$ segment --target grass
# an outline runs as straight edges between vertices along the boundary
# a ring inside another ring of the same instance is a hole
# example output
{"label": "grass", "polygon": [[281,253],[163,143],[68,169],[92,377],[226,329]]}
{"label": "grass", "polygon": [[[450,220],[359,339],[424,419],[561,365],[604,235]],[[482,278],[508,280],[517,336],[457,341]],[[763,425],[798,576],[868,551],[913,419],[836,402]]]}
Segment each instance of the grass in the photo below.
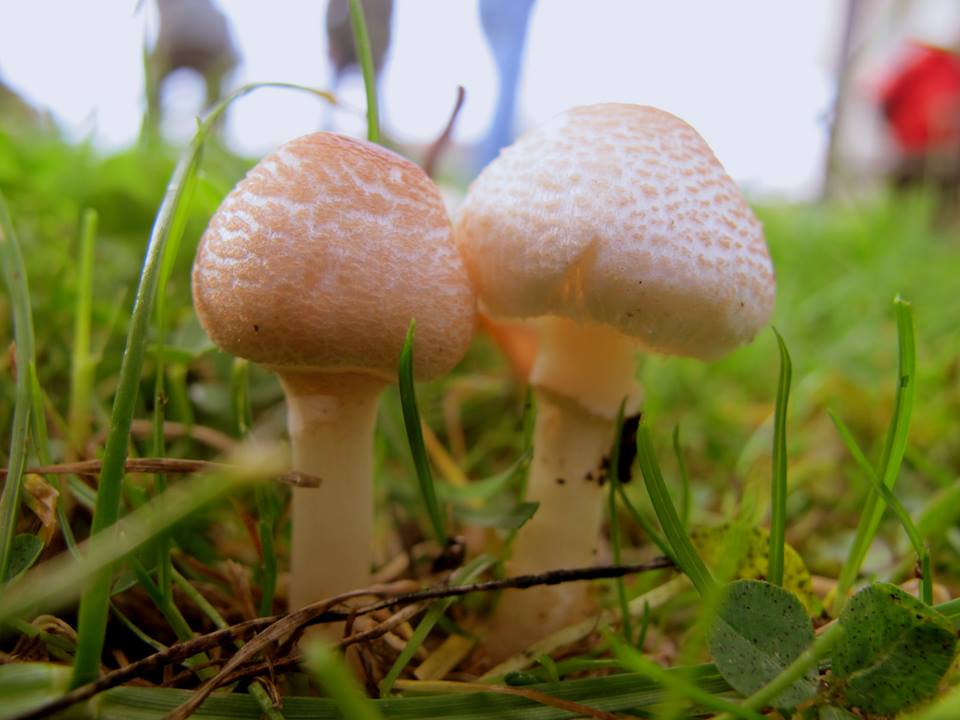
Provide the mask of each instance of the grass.
{"label": "grass", "polygon": [[0,582],[6,582],[9,576],[20,502],[23,491],[23,477],[27,456],[27,443],[32,405],[32,386],[35,374],[35,338],[27,274],[19,242],[4,198],[0,194],[0,248],[3,265],[3,276],[14,314],[15,372],[15,403],[13,415],[7,481],[0,496]]}
{"label": "grass", "polygon": [[[112,669],[118,654],[135,659],[186,636],[274,612],[282,601],[288,530],[285,488],[270,483],[249,487],[234,476],[183,479],[120,472],[127,455],[214,458],[214,443],[283,436],[281,393],[269,373],[213,351],[196,322],[190,303],[189,268],[199,235],[216,205],[249,163],[208,138],[203,166],[192,153],[177,172],[176,151],[156,143],[107,156],[53,137],[15,138],[0,131],[0,188],[9,201],[11,219],[2,218],[5,292],[0,293],[0,349],[17,339],[15,353],[0,353],[0,438],[0,462],[10,470],[0,505],[0,568],[9,563],[15,535],[43,535],[43,493],[59,496],[41,564],[0,595],[0,649],[12,659],[55,659],[78,651],[76,684],[95,675],[101,658]],[[825,585],[836,585],[834,612],[851,589],[875,577],[905,582],[920,555],[923,599],[934,599],[933,578],[953,596],[960,593],[957,480],[960,473],[960,388],[956,338],[960,309],[952,300],[960,264],[954,229],[938,226],[927,196],[884,196],[856,206],[760,206],[779,278],[775,324],[789,341],[790,355],[770,332],[716,364],[650,356],[641,361],[645,419],[639,434],[640,472],[610,482],[611,555],[628,563],[666,550],[708,595],[715,576],[689,541],[689,530],[736,520],[771,527],[770,580],[783,573],[783,537]],[[446,378],[414,387],[410,373],[383,401],[377,439],[377,545],[383,562],[406,557],[412,578],[431,578],[429,564],[449,535],[466,534],[467,563],[459,572],[491,573],[477,544],[496,553],[515,504],[527,450],[525,392],[487,337],[479,337],[464,362]],[[673,661],[672,646],[689,667],[706,660],[701,639],[703,600],[687,589],[654,606],[603,637],[594,636],[573,657],[543,660],[534,690],[605,712],[654,712],[665,699],[749,718],[829,651],[829,633],[771,686],[743,700],[707,670],[665,670],[650,658]],[[277,674],[273,684],[252,683],[252,699],[236,693],[220,697],[241,716],[301,717],[309,711],[336,712],[315,697],[289,701],[280,711],[269,705],[270,694],[303,695],[308,676],[352,716],[467,716],[485,704],[531,717],[564,717],[561,710],[530,697],[453,694],[454,682],[439,696],[417,694],[433,687],[411,674],[449,638],[474,638],[491,598],[470,596],[457,602],[435,600],[409,631],[401,624],[381,645],[383,686],[402,697],[369,702],[341,681],[344,668],[324,649],[310,651],[304,674]],[[129,687],[106,693],[96,706],[104,718],[154,706],[153,718],[182,702],[183,694]],[[26,478],[21,468],[85,457],[88,443],[105,464],[98,489],[85,478]],[[670,578],[662,571],[617,581],[599,599],[603,609],[623,609]],[[74,644],[48,629],[35,632],[29,655],[14,655],[30,621],[47,611],[81,634]],[[422,438],[423,420],[469,486],[449,484]],[[186,167],[191,204],[163,201],[168,178]],[[160,206],[156,232],[169,233],[167,251],[156,235],[142,265],[144,241]],[[62,670],[53,670],[46,697],[63,691]],[[459,506],[484,519],[484,530],[458,517]],[[80,556],[53,557],[74,543],[82,543]],[[108,601],[128,623],[107,621]],[[122,517],[123,535],[103,532]],[[78,617],[75,603],[81,587],[88,592]],[[893,306],[897,292],[911,301]]]}

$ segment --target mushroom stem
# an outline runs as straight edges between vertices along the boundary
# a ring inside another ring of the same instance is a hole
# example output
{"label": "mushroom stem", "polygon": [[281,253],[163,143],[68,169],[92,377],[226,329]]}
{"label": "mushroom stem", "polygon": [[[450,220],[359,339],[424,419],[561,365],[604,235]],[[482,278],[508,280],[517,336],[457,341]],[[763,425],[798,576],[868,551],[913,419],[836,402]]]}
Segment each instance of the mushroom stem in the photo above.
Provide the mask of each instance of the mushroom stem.
{"label": "mushroom stem", "polygon": [[[542,327],[541,348],[532,376],[538,403],[534,437],[534,452],[528,480],[527,500],[541,503],[536,513],[518,533],[514,542],[509,569],[511,574],[541,573],[548,570],[590,566],[597,561],[605,503],[606,459],[613,442],[616,412],[625,396],[632,412],[639,394],[634,375],[633,345],[623,336],[608,329],[551,319]],[[497,609],[487,647],[491,655],[500,660],[522,649],[546,634],[582,619],[589,610],[588,584],[576,583],[505,592]]]}
{"label": "mushroom stem", "polygon": [[373,442],[379,395],[387,384],[384,380],[365,373],[300,373],[284,370],[281,377],[288,404],[288,426],[291,439],[294,469],[320,478],[319,487],[293,487],[291,561],[288,603],[291,610],[345,591],[364,587],[370,583],[373,527]]}

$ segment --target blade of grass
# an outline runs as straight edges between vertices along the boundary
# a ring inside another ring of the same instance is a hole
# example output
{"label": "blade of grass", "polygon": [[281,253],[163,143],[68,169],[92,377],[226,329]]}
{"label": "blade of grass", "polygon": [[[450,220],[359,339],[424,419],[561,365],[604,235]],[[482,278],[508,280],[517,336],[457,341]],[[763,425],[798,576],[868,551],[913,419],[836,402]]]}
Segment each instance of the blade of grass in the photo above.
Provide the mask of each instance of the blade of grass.
{"label": "blade of grass", "polygon": [[754,710],[740,706],[728,700],[713,695],[689,680],[676,668],[671,672],[645,657],[633,647],[610,635],[608,639],[614,655],[623,667],[638,673],[696,704],[715,712],[726,712],[735,717],[747,720],[764,720],[764,717]]}
{"label": "blade of grass", "polygon": [[[154,297],[154,341],[161,346],[165,341],[167,332],[166,311],[166,289],[181,242],[187,219],[187,213],[196,185],[196,172],[187,172],[183,178],[183,188],[177,201],[179,206],[172,214],[164,249],[160,256],[159,268]],[[166,367],[163,353],[156,353],[154,361],[153,431],[151,441],[151,454],[155,457],[164,457],[166,453],[164,427],[167,398],[165,379]],[[172,562],[170,557],[171,543],[169,536],[157,537],[157,582],[162,595],[172,601]],[[157,494],[162,494],[166,489],[166,475],[158,472],[154,477],[154,489]]]}
{"label": "blade of grass", "polygon": [[618,489],[621,502],[632,518],[643,531],[646,536],[660,549],[663,554],[672,558],[673,556],[673,550],[667,542],[651,523],[636,507],[625,492],[624,485],[621,483]]}
{"label": "blade of grass", "polygon": [[[436,624],[458,598],[446,598],[435,602],[431,605],[417,626],[412,636],[408,641],[383,680],[380,685],[381,696],[389,695],[395,682],[403,670],[408,664]],[[456,585],[468,584],[472,582],[494,563],[495,558],[483,555],[474,559],[458,571],[452,579],[451,584]]]}
{"label": "blade of grass", "polygon": [[[187,621],[180,610],[170,597],[165,596],[158,584],[154,582],[149,573],[136,557],[130,557],[129,563],[140,585],[163,616],[179,641],[183,642],[191,639],[194,634]],[[203,651],[185,660],[184,665],[192,669],[197,667],[196,674],[202,680],[208,680],[217,673],[210,665],[209,656]]]}
{"label": "blade of grass", "polygon": [[333,700],[344,717],[353,720],[381,720],[383,716],[374,703],[367,698],[354,676],[349,672],[343,662],[333,650],[319,640],[315,640],[306,647],[304,665],[311,675]]}
{"label": "blade of grass", "polygon": [[[713,569],[715,580],[708,593],[701,595],[695,618],[692,625],[684,635],[683,640],[674,662],[680,667],[693,665],[704,653],[708,643],[709,636],[723,598],[726,585],[735,577],[744,557],[747,547],[747,537],[753,524],[749,519],[752,515],[747,508],[741,507],[729,523],[725,539],[716,565]],[[670,688],[663,704],[658,720],[673,720],[684,716],[684,710],[690,699],[676,688]]]}
{"label": "blade of grass", "polygon": [[[275,595],[278,573],[277,557],[274,548],[274,530],[280,511],[276,488],[269,484],[256,486],[255,499],[258,515],[257,529],[260,546],[261,565],[259,583],[261,598],[258,612],[262,617],[271,614]],[[230,386],[231,390],[231,405],[233,413],[235,435],[241,439],[246,436],[252,425],[252,411],[249,396],[249,362],[240,358],[235,358],[232,366]]]}
{"label": "blade of grass", "polygon": [[640,619],[640,626],[637,633],[636,639],[632,641],[633,647],[640,649],[642,652],[648,632],[650,617],[650,607],[648,602],[645,602],[643,608],[643,612]]}
{"label": "blade of grass", "polygon": [[[172,578],[177,587],[208,617],[217,629],[225,629],[230,626],[227,622],[211,603],[181,574],[177,570],[172,569]],[[258,679],[248,685],[246,690],[255,700],[268,720],[285,720],[281,712],[274,706],[269,694],[264,686]],[[236,641],[235,645],[242,648],[243,642]]]}
{"label": "blade of grass", "polygon": [[[816,667],[820,660],[828,655],[842,632],[842,628],[839,623],[835,622],[820,633],[811,646],[800,655],[775,678],[762,688],[744,700],[740,707],[758,711],[768,706],[776,698],[802,677],[812,668]],[[729,720],[729,715],[718,716],[717,720]]]}
{"label": "blade of grass", "polygon": [[771,523],[769,549],[769,565],[768,578],[771,583],[778,586],[783,585],[784,567],[784,552],[786,527],[787,473],[787,442],[786,433],[787,413],[792,373],[792,364],[790,356],[782,337],[776,328],[772,328],[777,340],[780,359],[780,366],[775,409],[772,456],[771,499]]}
{"label": "blade of grass", "polygon": [[133,634],[145,644],[152,648],[157,652],[161,652],[167,650],[167,646],[153,638],[145,632],[121,611],[117,608],[115,604],[111,603],[110,608],[111,613]]}
{"label": "blade of grass", "polygon": [[[617,503],[617,493],[621,483],[619,475],[621,448],[621,436],[623,431],[625,399],[621,401],[615,423],[615,430],[612,448],[610,454],[608,504],[608,511],[610,531],[610,539],[613,563],[617,565],[621,564],[622,557],[621,546],[621,536]],[[631,642],[633,633],[624,578],[615,579],[615,585],[618,603],[620,607],[622,620],[622,631],[627,643]]]}
{"label": "blade of grass", "polygon": [[20,507],[24,470],[28,453],[27,447],[31,412],[31,378],[34,372],[35,355],[33,322],[29,288],[23,257],[4,196],[0,193],[0,265],[12,309],[15,345],[15,359],[17,371],[7,477],[0,499],[0,587],[6,582],[9,573],[13,544]]}
{"label": "blade of grass", "polygon": [[403,419],[408,441],[416,472],[422,498],[434,533],[441,546],[447,546],[448,542],[444,516],[439,505],[423,437],[413,378],[413,347],[415,327],[415,320],[411,320],[399,360],[399,388]]}
{"label": "blade of grass", "polygon": [[[892,488],[898,477],[906,445],[915,391],[915,375],[916,353],[911,305],[898,295],[894,300],[898,337],[898,378],[895,397],[894,410],[886,436],[878,474],[884,486]],[[846,601],[846,596],[856,579],[877,530],[884,509],[880,494],[872,490],[867,497],[852,546],[839,575],[832,612],[836,618]]]}
{"label": "blade of grass", "polygon": [[845,445],[869,482],[872,489],[880,495],[885,503],[896,515],[917,555],[923,570],[921,579],[921,600],[931,606],[933,581],[930,571],[930,562],[929,551],[923,537],[906,509],[890,489],[881,482],[850,431],[842,420],[832,410],[827,411]]}
{"label": "blade of grass", "polygon": [[0,625],[13,618],[29,613],[52,612],[70,603],[93,578],[154,539],[159,533],[167,531],[200,510],[226,497],[240,487],[264,480],[281,473],[287,462],[279,448],[268,449],[248,448],[230,461],[235,465],[229,471],[196,477],[170,488],[166,493],[124,517],[111,532],[100,533],[81,544],[79,557],[64,553],[31,570],[22,580],[0,594]]}
{"label": "blade of grass", "polygon": [[71,457],[77,457],[84,446],[90,429],[90,400],[93,383],[93,367],[90,349],[93,272],[98,216],[94,209],[86,209],[82,217],[77,272],[73,335],[71,349],[70,386],[68,421]]}
{"label": "blade of grass", "polygon": [[[91,534],[96,535],[114,524],[119,516],[124,464],[147,342],[147,331],[163,268],[170,260],[164,260],[167,244],[173,232],[181,228],[187,208],[183,201],[192,186],[191,179],[198,170],[205,138],[229,105],[235,100],[259,87],[300,87],[284,84],[271,83],[244,86],[227,97],[211,110],[200,124],[191,143],[177,164],[155,221],[148,244],[132,311],[105,448],[96,505],[91,525]],[[78,613],[78,650],[74,665],[73,688],[96,679],[104,641],[110,589],[110,567],[106,567],[101,575],[91,580],[82,596]],[[317,91],[311,91],[331,101],[331,95]],[[176,250],[178,240],[168,247]]]}
{"label": "blade of grass", "polygon": [[[475,683],[401,681],[408,696],[369,701],[386,717],[397,720],[421,720],[425,718],[443,718],[447,720],[499,720],[506,717],[515,720],[560,720],[580,715],[570,710],[539,705],[527,697],[479,692]],[[654,716],[664,694],[662,686],[637,673],[623,673],[615,675],[568,680],[531,686],[540,693],[610,712],[620,712]],[[140,688],[127,686],[109,690],[93,703],[97,717],[106,720],[161,718],[187,699],[191,691],[159,688]],[[259,718],[260,710],[250,699],[237,693],[221,693],[209,697],[195,714],[195,718]],[[284,700],[284,710],[289,719],[336,720],[347,716],[331,698],[289,697]],[[712,665],[681,669],[687,679],[710,693],[730,692],[730,688]],[[0,666],[0,674],[4,669],[13,666]],[[418,691],[430,693],[413,695]]]}
{"label": "blade of grass", "polygon": [[691,509],[690,486],[690,481],[680,442],[680,427],[678,423],[674,428],[672,443],[681,481],[680,508],[680,516],[685,528],[689,528],[690,513]]}
{"label": "blade of grass", "polygon": [[[170,597],[163,595],[161,589],[153,583],[146,571],[139,567],[135,560],[134,568],[142,585],[175,632],[181,642],[192,639],[194,634],[182,613]],[[213,623],[219,629],[224,629],[229,626],[224,619],[193,585],[175,570],[171,568],[172,578],[184,593]],[[252,696],[268,720],[284,720],[283,716],[273,705],[271,698],[263,685],[256,679],[246,687],[248,694]],[[203,680],[208,680],[216,674],[206,653],[202,652],[182,662],[191,669],[196,668],[197,676]]]}
{"label": "blade of grass", "polygon": [[376,80],[376,71],[373,63],[372,52],[362,6],[359,0],[349,0],[350,19],[357,59],[360,66],[365,88],[367,107],[368,141],[376,143],[380,143],[380,134]]}
{"label": "blade of grass", "polygon": [[669,494],[656,458],[646,419],[642,419],[637,431],[638,459],[652,505],[672,550],[670,554],[680,568],[690,579],[701,596],[708,594],[714,587],[715,581],[694,547],[685,530]]}

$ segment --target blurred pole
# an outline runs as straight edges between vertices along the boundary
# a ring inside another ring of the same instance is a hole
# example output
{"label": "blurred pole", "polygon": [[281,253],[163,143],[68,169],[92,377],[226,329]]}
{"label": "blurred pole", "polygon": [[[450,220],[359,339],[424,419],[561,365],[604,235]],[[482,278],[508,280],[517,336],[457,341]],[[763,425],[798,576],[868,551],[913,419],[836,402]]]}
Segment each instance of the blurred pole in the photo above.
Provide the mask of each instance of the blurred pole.
{"label": "blurred pole", "polygon": [[518,84],[522,63],[529,18],[536,0],[480,0],[479,5],[481,24],[497,66],[499,85],[498,101],[491,129],[482,144],[477,160],[478,168],[482,168],[497,156],[500,149],[512,143]]}
{"label": "blurred pole", "polygon": [[159,22],[157,38],[153,48],[144,52],[144,67],[147,107],[141,130],[141,139],[157,134],[162,124],[163,111],[161,98],[164,84],[168,77],[180,69],[192,70],[202,78],[205,90],[205,111],[222,99],[225,79],[239,64],[239,56],[227,18],[210,0],[156,0]]}
{"label": "blurred pole", "polygon": [[847,0],[843,29],[837,63],[835,96],[829,119],[829,130],[824,179],[821,200],[828,200],[835,197],[843,182],[843,178],[841,136],[854,68],[855,68],[853,47],[854,39],[861,13],[862,0]]}
{"label": "blurred pole", "polygon": [[[350,17],[349,0],[328,0],[325,23],[328,56],[332,65],[331,91],[336,94],[343,79],[347,72],[354,69],[361,73],[360,64],[355,46]],[[379,79],[391,41],[394,0],[359,0],[363,12],[377,87],[379,94]],[[333,107],[328,110],[322,125],[327,129],[333,130]],[[379,110],[381,128],[383,109],[381,103],[377,103]]]}
{"label": "blurred pole", "polygon": [[[351,26],[348,0],[329,0],[325,20],[328,45],[328,55],[332,63],[334,76],[333,80],[334,90],[349,69],[360,69]],[[377,75],[382,71],[386,54],[391,42],[391,28],[394,5],[394,0],[361,0],[360,4],[364,14],[374,67]]]}

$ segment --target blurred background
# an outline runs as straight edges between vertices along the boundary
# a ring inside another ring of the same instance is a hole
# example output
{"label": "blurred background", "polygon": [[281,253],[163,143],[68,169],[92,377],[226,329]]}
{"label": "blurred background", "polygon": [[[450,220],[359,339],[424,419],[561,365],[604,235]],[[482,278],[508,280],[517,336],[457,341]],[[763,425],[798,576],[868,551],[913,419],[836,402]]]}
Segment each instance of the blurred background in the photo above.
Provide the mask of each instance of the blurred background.
{"label": "blurred background", "polygon": [[[852,189],[861,191],[892,174],[902,178],[926,171],[925,153],[935,145],[956,144],[960,85],[956,48],[960,37],[960,4],[954,0],[809,0],[803,3],[748,0],[734,3],[682,0],[666,3],[606,0],[364,0],[379,74],[383,126],[390,141],[415,156],[441,133],[450,116],[460,85],[466,92],[443,169],[466,180],[516,134],[570,106],[605,100],[653,104],[683,117],[702,133],[731,174],[754,197],[803,200]],[[363,87],[353,56],[345,1],[171,0],[82,3],[35,0],[0,5],[0,74],[3,114],[54,126],[73,139],[87,139],[105,151],[130,146],[150,121],[173,143],[183,143],[193,132],[196,117],[211,101],[235,86],[254,81],[277,80],[337,90],[348,111],[331,111],[311,97],[287,91],[262,91],[233,106],[223,129],[223,139],[235,153],[255,158],[289,138],[321,128],[363,134]]]}
{"label": "blurred background", "polygon": [[[944,527],[956,523],[931,504],[935,492],[953,492],[960,468],[960,411],[958,187],[960,172],[960,0],[671,0],[363,0],[377,65],[385,142],[418,162],[428,162],[464,88],[464,102],[434,174],[454,197],[512,137],[574,104],[615,101],[652,104],[677,114],[699,130],[749,198],[764,228],[778,277],[774,321],[795,359],[791,401],[791,517],[791,538],[815,573],[836,573],[862,508],[865,488],[824,410],[829,407],[843,415],[871,458],[880,455],[897,385],[897,338],[890,301],[898,292],[914,303],[918,350],[917,403],[900,495],[906,506]],[[222,198],[260,155],[294,136],[324,128],[365,136],[364,91],[353,57],[345,0],[165,0],[0,2],[0,182],[23,246],[37,333],[38,378],[47,395],[56,458],[97,457],[108,424],[133,297],[151,227],[175,165],[206,106],[232,89],[252,81],[283,81],[336,90],[343,106],[335,112],[314,96],[288,90],[260,90],[233,103],[213,142],[206,143],[179,250],[165,290],[165,327],[153,331],[136,417],[151,417],[156,375],[165,379],[165,416],[182,427],[235,432],[231,358],[215,351],[196,320],[190,297],[190,268],[198,239]],[[740,487],[766,493],[778,353],[772,332],[762,332],[754,343],[709,366],[691,359],[645,357],[638,370],[667,471],[672,473],[669,429],[681,424],[695,495],[695,523],[714,524],[732,516]],[[425,418],[468,478],[492,477],[517,459],[523,374],[511,370],[491,338],[482,334],[457,372],[418,391]],[[396,392],[382,405],[383,470],[377,475],[400,528],[418,513]],[[9,297],[0,291],[0,437],[9,437],[14,394]],[[284,428],[281,394],[275,378],[251,367],[253,415],[280,437]],[[84,269],[83,213],[97,212],[93,269]],[[182,437],[169,445],[171,457],[209,457],[211,450]],[[871,568],[904,556],[895,525]],[[86,346],[72,340],[84,296],[92,298]],[[950,527],[947,538],[954,577],[960,577],[960,527]],[[75,392],[74,368],[87,368],[93,392]],[[197,532],[177,540],[201,558]]]}

